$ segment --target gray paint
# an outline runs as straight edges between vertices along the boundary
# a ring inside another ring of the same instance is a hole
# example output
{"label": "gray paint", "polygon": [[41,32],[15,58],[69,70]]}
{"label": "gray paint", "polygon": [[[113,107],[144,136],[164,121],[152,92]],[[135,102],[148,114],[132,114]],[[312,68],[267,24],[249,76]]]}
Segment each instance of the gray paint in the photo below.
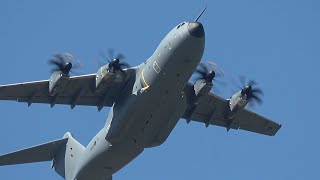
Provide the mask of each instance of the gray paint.
{"label": "gray paint", "polygon": [[100,169],[101,176],[109,176],[116,172],[142,152],[144,148],[157,146],[162,144],[167,138],[183,113],[186,105],[186,101],[182,94],[185,85],[200,61],[204,50],[204,38],[198,38],[190,35],[186,24],[178,28],[173,28],[163,40],[150,58],[143,64],[136,68],[137,79],[132,87],[127,87],[128,91],[115,102],[111,109],[105,126],[89,144],[81,167],[75,177],[79,179],[85,179],[95,173]]}
{"label": "gray paint", "polygon": [[[63,139],[68,139],[67,143],[63,145],[58,149],[47,146],[53,154],[44,160],[53,159],[52,167],[56,172],[67,180],[101,180],[113,177],[111,176],[143,152],[144,148],[159,146],[166,140],[182,115],[185,111],[186,107],[186,100],[183,89],[200,61],[204,50],[204,31],[201,23],[185,23],[173,28],[161,42],[155,51],[145,62],[138,66],[127,70],[123,73],[113,73],[108,70],[108,65],[102,66],[95,75],[89,75],[76,78],[64,76],[59,72],[54,72],[48,81],[37,82],[39,89],[48,88],[48,94],[42,97],[51,96],[48,101],[44,100],[40,101],[42,96],[38,90],[32,98],[20,99],[20,101],[50,103],[52,107],[56,104],[62,103],[61,95],[68,97],[69,89],[65,88],[74,83],[73,90],[78,86],[81,81],[88,85],[86,89],[80,88],[76,91],[72,92],[71,100],[65,103],[70,104],[72,108],[80,102],[84,101],[85,97],[93,97],[100,96],[101,101],[91,102],[87,102],[87,104],[97,105],[99,110],[104,106],[110,104],[105,102],[113,102],[106,124],[101,130],[91,141],[86,148],[72,138],[71,133],[66,133]],[[15,91],[19,85],[13,85],[1,88],[8,90],[3,93],[7,95]],[[28,95],[32,92],[32,85],[25,84],[21,84]],[[112,92],[113,98],[104,95],[111,89],[119,90],[116,92]],[[42,154],[41,150],[36,149],[37,153]],[[25,156],[23,152],[18,155]],[[11,97],[16,96],[14,92]]]}
{"label": "gray paint", "polygon": [[[52,107],[56,104],[68,104],[72,108],[79,105],[97,106],[99,111],[105,106],[112,106],[105,125],[85,148],[68,133],[60,140],[6,155],[0,156],[0,165],[24,163],[53,160],[52,166],[55,171],[67,180],[111,180],[113,174],[119,170],[148,148],[158,146],[165,142],[180,118],[202,122],[207,126],[211,124],[236,129],[242,129],[269,135],[273,135],[280,129],[280,125],[245,109],[241,106],[242,110],[229,116],[238,102],[239,94],[235,94],[231,100],[225,100],[209,92],[213,87],[200,80],[194,85],[187,83],[200,61],[203,54],[205,43],[205,36],[202,24],[198,22],[183,22],[171,30],[161,42],[152,55],[143,63],[136,67],[124,70],[125,73],[109,71],[108,65],[101,67],[97,73],[88,75],[71,77],[63,76],[58,72],[53,73],[49,80],[0,86],[0,100],[17,100],[21,102],[27,102],[29,106],[33,103],[48,103]],[[29,151],[34,154],[34,158],[25,158]],[[11,160],[6,157],[13,157]]]}

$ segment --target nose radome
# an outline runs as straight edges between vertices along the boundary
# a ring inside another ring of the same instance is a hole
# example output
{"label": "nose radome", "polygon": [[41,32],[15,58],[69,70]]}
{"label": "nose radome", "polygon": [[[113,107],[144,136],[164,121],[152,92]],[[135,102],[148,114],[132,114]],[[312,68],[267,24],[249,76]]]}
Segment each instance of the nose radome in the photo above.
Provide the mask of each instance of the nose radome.
{"label": "nose radome", "polygon": [[192,36],[200,38],[204,36],[204,29],[201,23],[197,22],[189,22],[188,25],[188,30],[189,32]]}

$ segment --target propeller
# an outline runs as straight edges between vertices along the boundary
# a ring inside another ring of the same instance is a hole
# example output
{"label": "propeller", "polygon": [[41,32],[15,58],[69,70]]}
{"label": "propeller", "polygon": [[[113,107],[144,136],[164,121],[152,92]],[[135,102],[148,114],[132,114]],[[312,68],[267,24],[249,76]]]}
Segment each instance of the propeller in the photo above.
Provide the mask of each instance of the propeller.
{"label": "propeller", "polygon": [[61,53],[54,53],[53,56],[54,57],[47,62],[50,63],[48,64],[56,66],[51,70],[52,73],[58,71],[60,71],[65,75],[69,76],[70,72],[72,72],[72,69],[79,68],[81,67],[81,64],[78,60],[76,64],[72,64],[73,58],[73,56],[69,53],[59,54]]}
{"label": "propeller", "polygon": [[105,59],[108,64],[109,69],[113,69],[113,72],[119,71],[124,73],[123,69],[128,68],[131,66],[128,63],[124,62],[122,62],[125,57],[124,55],[120,53],[115,56],[114,54],[114,50],[109,48],[108,51],[109,58],[104,54],[102,53],[103,58]]}
{"label": "propeller", "polygon": [[207,64],[203,63],[201,63],[199,64],[199,68],[195,71],[198,75],[195,80],[199,80],[203,79],[204,80],[210,85],[212,85],[212,81],[214,81],[218,83],[222,83],[222,82],[217,80],[217,78],[220,78],[224,76],[224,72],[221,70],[216,70],[217,68],[217,64],[211,61],[208,61]]}
{"label": "propeller", "polygon": [[260,105],[261,105],[263,101],[262,102],[261,96],[263,96],[264,95],[262,89],[257,87],[258,83],[256,81],[252,80],[247,81],[245,77],[243,76],[241,76],[239,77],[241,85],[240,90],[241,88],[241,93],[244,97],[245,94],[247,100],[248,100],[251,105],[255,105],[253,104],[258,103]]}

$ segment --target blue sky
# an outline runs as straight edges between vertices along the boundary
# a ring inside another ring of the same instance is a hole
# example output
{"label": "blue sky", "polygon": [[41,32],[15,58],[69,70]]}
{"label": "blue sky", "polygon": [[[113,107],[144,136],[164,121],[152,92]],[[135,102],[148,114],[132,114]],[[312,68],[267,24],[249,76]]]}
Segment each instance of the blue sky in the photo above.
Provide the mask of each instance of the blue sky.
{"label": "blue sky", "polygon": [[[21,1],[1,0],[0,5],[0,84],[48,79],[50,75],[47,61],[53,52],[70,52],[85,65],[81,72],[85,74],[97,72],[98,66],[99,52],[110,47],[125,54],[127,61],[132,65],[136,65],[148,58],[168,31],[182,21],[194,20],[204,6],[208,4],[208,9],[201,19],[206,33],[206,47],[203,59],[216,61],[226,71],[225,81],[229,82],[241,75],[257,80],[265,93],[263,106],[255,107],[255,111],[282,124],[282,128],[274,138],[242,131],[228,131],[219,127],[208,127],[196,122],[187,124],[182,119],[178,124],[166,142],[160,147],[148,149],[130,164],[114,175],[114,179],[220,179],[224,180],[239,179],[253,180],[286,179],[320,179],[320,143],[318,139],[320,122],[318,115],[320,62],[320,2],[316,0],[249,0],[199,1],[195,0],[181,1],[104,1],[100,0],[88,2],[72,0],[68,1],[57,0],[53,1]],[[28,109],[26,104],[1,101],[0,106],[0,154],[60,138],[67,131],[72,132],[77,140],[86,145],[90,140],[102,127],[107,117],[108,107],[99,113],[95,107],[76,107],[73,111],[67,106],[56,106],[52,109],[47,105],[34,104]],[[50,168],[50,162],[15,166],[0,167],[0,179],[61,179]],[[218,94],[224,97],[229,97],[231,93],[228,87]]]}

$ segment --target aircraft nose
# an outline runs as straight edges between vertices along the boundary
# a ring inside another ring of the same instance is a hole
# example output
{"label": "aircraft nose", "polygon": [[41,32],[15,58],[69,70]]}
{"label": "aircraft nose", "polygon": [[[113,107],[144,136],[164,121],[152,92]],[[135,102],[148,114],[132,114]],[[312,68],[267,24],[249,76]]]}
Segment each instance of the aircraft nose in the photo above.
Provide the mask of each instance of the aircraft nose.
{"label": "aircraft nose", "polygon": [[200,38],[204,36],[204,29],[201,23],[197,22],[189,22],[188,25],[188,30],[189,32],[192,36]]}

